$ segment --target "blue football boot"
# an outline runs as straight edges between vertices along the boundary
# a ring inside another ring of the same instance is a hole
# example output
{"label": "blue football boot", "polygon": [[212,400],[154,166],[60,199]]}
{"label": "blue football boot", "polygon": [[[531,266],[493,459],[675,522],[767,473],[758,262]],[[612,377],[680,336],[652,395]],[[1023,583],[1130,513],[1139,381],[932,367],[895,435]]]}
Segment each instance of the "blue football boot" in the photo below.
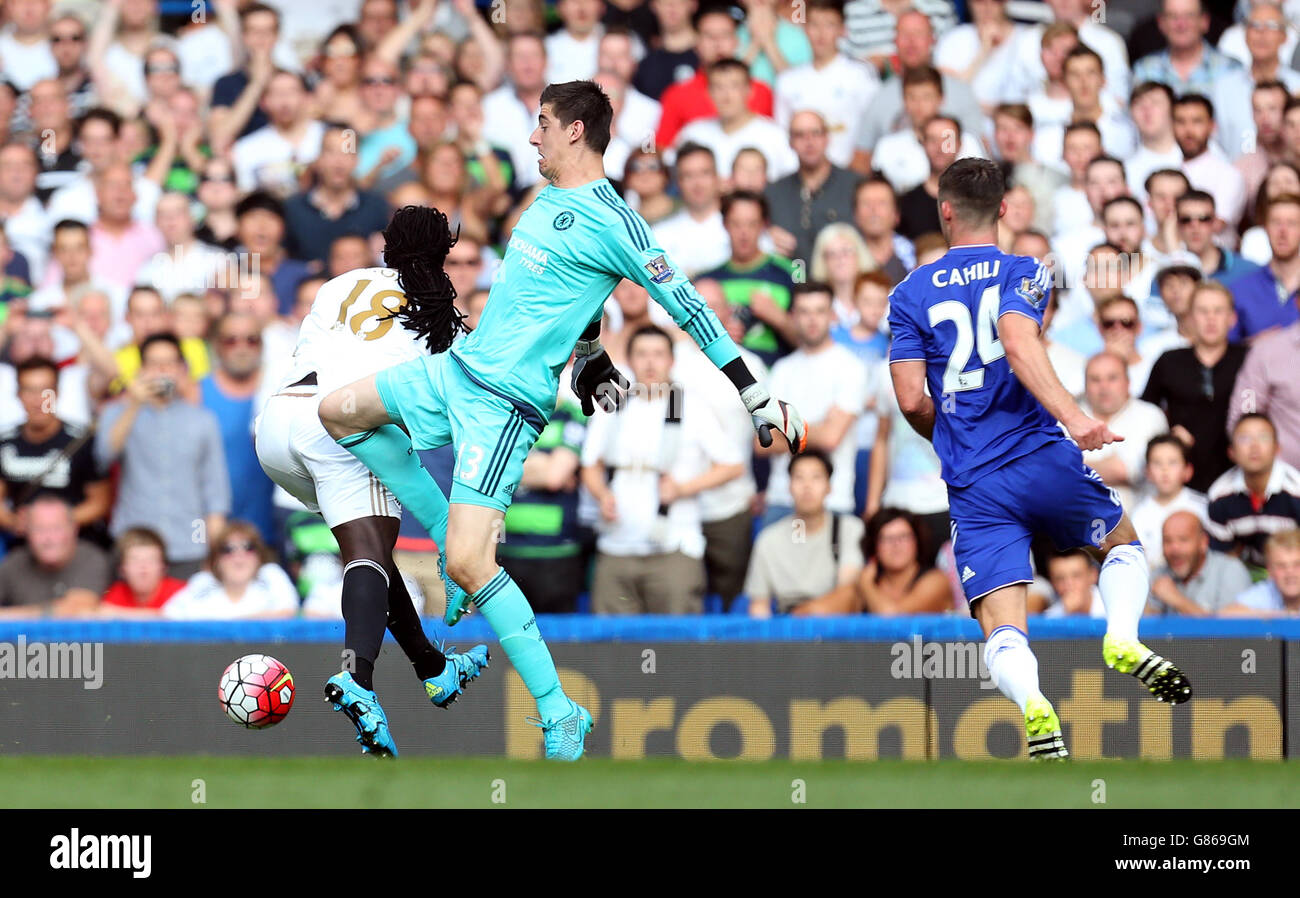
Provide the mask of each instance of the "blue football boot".
{"label": "blue football boot", "polygon": [[398,757],[398,751],[389,731],[388,721],[374,691],[363,689],[353,678],[350,672],[344,671],[330,678],[325,687],[326,701],[333,703],[334,710],[341,711],[357,728],[356,740],[363,746],[363,752],[381,757]]}
{"label": "blue football boot", "polygon": [[444,671],[437,676],[423,681],[426,693],[433,704],[440,708],[448,708],[460,695],[469,682],[477,678],[482,670],[489,666],[490,653],[486,645],[481,644],[464,653],[454,653],[454,647],[450,650],[444,650],[446,665]]}
{"label": "blue football boot", "polygon": [[585,737],[593,729],[593,720],[588,710],[570,700],[571,709],[569,713],[561,717],[544,722],[536,718],[526,718],[532,723],[543,730],[546,759],[572,762],[582,758],[585,746]]}

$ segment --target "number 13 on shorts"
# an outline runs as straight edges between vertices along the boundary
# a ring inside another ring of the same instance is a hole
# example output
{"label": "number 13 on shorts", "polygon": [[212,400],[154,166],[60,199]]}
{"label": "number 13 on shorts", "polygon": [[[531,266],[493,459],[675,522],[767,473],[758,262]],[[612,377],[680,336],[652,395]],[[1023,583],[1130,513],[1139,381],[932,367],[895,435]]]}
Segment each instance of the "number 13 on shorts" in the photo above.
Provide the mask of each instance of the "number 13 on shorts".
{"label": "number 13 on shorts", "polygon": [[455,478],[469,484],[473,484],[480,473],[480,466],[483,460],[484,449],[477,445],[471,445],[466,441],[462,441],[456,455],[456,461]]}

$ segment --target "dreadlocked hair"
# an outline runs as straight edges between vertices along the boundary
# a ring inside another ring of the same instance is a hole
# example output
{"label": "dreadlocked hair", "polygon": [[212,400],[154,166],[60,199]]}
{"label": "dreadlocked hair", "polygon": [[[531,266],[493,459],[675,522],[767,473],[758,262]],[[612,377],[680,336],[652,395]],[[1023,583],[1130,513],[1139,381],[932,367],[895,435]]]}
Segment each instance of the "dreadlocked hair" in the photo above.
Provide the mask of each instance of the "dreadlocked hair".
{"label": "dreadlocked hair", "polygon": [[407,301],[394,315],[406,328],[424,338],[430,352],[435,354],[445,351],[464,328],[464,315],[455,305],[456,291],[443,268],[447,254],[459,237],[459,228],[453,237],[446,214],[437,209],[425,206],[407,205],[397,210],[383,236],[385,240],[384,258],[386,266],[395,270]]}

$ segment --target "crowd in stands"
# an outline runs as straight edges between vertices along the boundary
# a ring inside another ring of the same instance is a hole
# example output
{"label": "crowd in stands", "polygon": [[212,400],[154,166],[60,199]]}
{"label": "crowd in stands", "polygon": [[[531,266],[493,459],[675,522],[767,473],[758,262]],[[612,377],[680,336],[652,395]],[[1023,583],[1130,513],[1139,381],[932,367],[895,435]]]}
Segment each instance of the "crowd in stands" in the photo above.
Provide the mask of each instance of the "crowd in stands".
{"label": "crowd in stands", "polygon": [[[634,385],[625,410],[585,417],[563,378],[556,411],[528,457],[502,533],[498,557],[540,613],[785,615],[968,613],[951,551],[947,499],[937,456],[899,413],[888,370],[890,290],[947,251],[935,203],[940,173],[964,155],[998,160],[1008,181],[998,247],[1050,263],[1054,277],[1041,337],[1062,384],[1124,440],[1084,456],[1133,518],[1152,565],[1149,615],[1300,615],[1300,181],[1300,1],[1130,0],[1100,5],[1087,0],[637,0],[278,0],[8,0],[0,30],[0,617],[90,616],[210,619],[340,615],[338,550],[327,527],[267,479],[253,451],[253,421],[286,372],[299,325],[326,279],[382,262],[382,231],[395,207],[420,203],[444,210],[461,235],[445,263],[469,328],[477,322],[514,222],[542,186],[530,137],[546,83],[593,78],[610,97],[615,115],[605,172],[733,337],[753,374],[809,420],[809,451],[792,461],[783,443],[761,448],[732,385],[637,284],[624,280],[606,303],[603,343]],[[1031,613],[1103,616],[1092,556],[1036,543]],[[417,605],[437,614],[436,546],[408,517],[396,553]],[[448,487],[452,447],[424,454],[425,465]]]}

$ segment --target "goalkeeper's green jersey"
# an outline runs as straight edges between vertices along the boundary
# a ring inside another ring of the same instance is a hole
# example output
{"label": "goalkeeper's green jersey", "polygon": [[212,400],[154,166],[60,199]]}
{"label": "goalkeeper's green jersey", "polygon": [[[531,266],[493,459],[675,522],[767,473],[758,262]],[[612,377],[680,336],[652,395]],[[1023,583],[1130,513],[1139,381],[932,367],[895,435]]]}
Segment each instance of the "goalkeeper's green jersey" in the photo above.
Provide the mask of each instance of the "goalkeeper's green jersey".
{"label": "goalkeeper's green jersey", "polygon": [[506,253],[495,274],[487,302],[475,330],[452,347],[450,354],[479,386],[534,408],[547,421],[555,405],[559,377],[584,329],[602,315],[604,303],[622,277],[640,283],[720,368],[739,356],[736,347],[693,286],[654,239],[648,224],[620,198],[610,183],[604,178],[573,188],[544,187],[522,215],[510,236]]}

